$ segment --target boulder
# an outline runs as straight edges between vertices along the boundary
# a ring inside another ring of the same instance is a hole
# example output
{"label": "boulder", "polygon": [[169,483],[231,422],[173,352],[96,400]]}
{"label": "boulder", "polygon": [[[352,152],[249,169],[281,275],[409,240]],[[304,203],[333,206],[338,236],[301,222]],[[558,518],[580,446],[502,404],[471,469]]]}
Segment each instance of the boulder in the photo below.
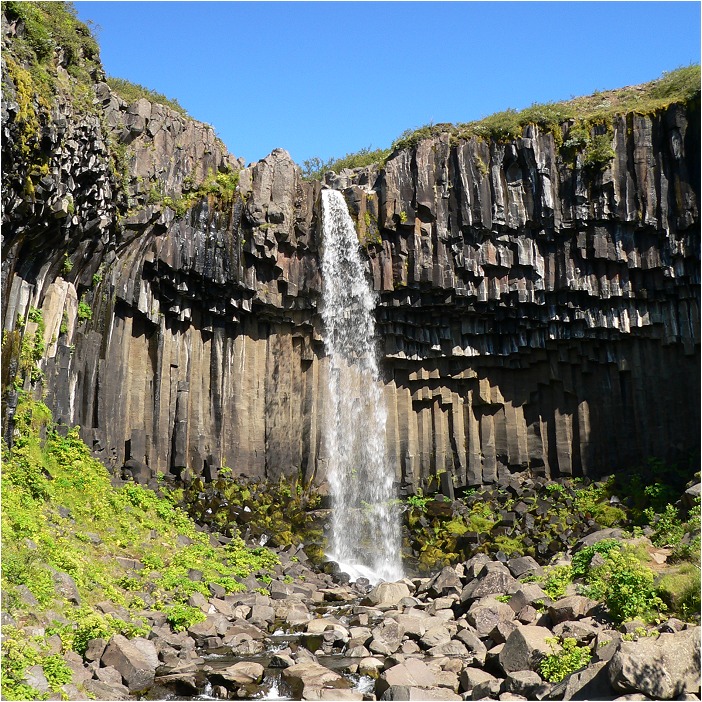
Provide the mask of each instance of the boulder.
{"label": "boulder", "polygon": [[551,605],[552,600],[544,590],[537,583],[525,583],[520,585],[516,591],[512,595],[509,601],[509,604],[517,615],[527,606]]}
{"label": "boulder", "polygon": [[485,645],[474,631],[467,629],[462,629],[456,634],[454,638],[462,643],[473,657],[473,663],[482,666],[485,664],[487,649]]}
{"label": "boulder", "polygon": [[609,682],[606,668],[607,662],[596,662],[579,671],[573,673],[552,689],[551,698],[567,700],[598,700],[610,698],[613,692]]}
{"label": "boulder", "polygon": [[462,582],[454,567],[450,566],[446,566],[423,587],[419,592],[427,591],[430,597],[436,598],[452,594],[460,594],[462,587]]}
{"label": "boulder", "polygon": [[113,635],[101,658],[101,662],[104,667],[112,666],[118,670],[124,683],[131,692],[143,690],[151,686],[154,681],[156,669],[159,663],[156,649],[153,642],[143,639],[134,639],[130,641],[121,635]]}
{"label": "boulder", "polygon": [[362,601],[362,604],[368,606],[393,606],[399,603],[405,597],[409,597],[411,593],[408,586],[404,583],[400,582],[395,583],[383,582],[374,587],[366,596]]}
{"label": "boulder", "polygon": [[695,627],[676,633],[662,634],[657,638],[643,637],[635,641],[621,641],[618,648],[607,665],[607,671],[611,685],[614,689],[625,693],[640,692],[652,698],[662,700],[673,699],[684,693],[697,693],[700,686],[700,627]]}
{"label": "boulder", "polygon": [[428,630],[420,639],[420,644],[426,648],[431,648],[442,644],[447,643],[451,640],[451,632],[444,626],[435,626]]}
{"label": "boulder", "polygon": [[313,661],[304,661],[284,669],[282,673],[282,679],[289,687],[295,699],[309,699],[314,690],[318,690],[329,687],[336,690],[350,687],[350,683],[341,675]]}
{"label": "boulder", "polygon": [[506,570],[490,570],[484,569],[478,578],[468,583],[461,592],[461,602],[466,603],[490,595],[502,595],[514,592],[520,587],[520,583]]}
{"label": "boulder", "polygon": [[400,663],[389,668],[382,672],[376,682],[375,689],[376,695],[380,696],[389,688],[394,686],[407,687],[419,687],[430,688],[436,685],[436,675],[427,664],[418,659],[412,659],[411,662],[404,663]]}
{"label": "boulder", "polygon": [[501,602],[491,597],[485,597],[472,604],[466,615],[466,619],[471,626],[473,626],[479,637],[486,637],[500,621],[510,621],[514,619],[515,615],[514,611],[509,604]]}
{"label": "boulder", "polygon": [[226,681],[238,685],[247,685],[261,682],[263,678],[265,670],[263,666],[256,662],[246,661],[242,661],[226,668],[216,670],[216,675],[212,676],[222,678]]}
{"label": "boulder", "polygon": [[380,698],[380,700],[397,700],[415,702],[454,701],[462,701],[462,697],[458,695],[451,690],[444,688],[425,688],[401,686],[392,686],[385,691]]}
{"label": "boulder", "polygon": [[548,610],[549,615],[553,623],[556,624],[566,621],[573,621],[588,616],[591,611],[598,603],[586,597],[579,595],[572,595],[561,599],[549,605]]}
{"label": "boulder", "polygon": [[398,623],[392,619],[384,619],[380,625],[373,630],[373,638],[368,647],[371,652],[383,655],[389,655],[398,650],[401,644],[403,633]]}
{"label": "boulder", "polygon": [[[506,673],[524,670],[536,670],[542,658],[554,652],[549,640],[553,641],[554,637],[552,632],[548,628],[537,626],[521,626],[513,631],[506,641],[502,650],[499,655],[499,662]],[[560,647],[553,643],[557,651]]]}
{"label": "boulder", "polygon": [[543,569],[533,557],[529,556],[525,556],[521,557],[513,558],[507,561],[506,565],[513,577],[518,578],[527,575],[543,575],[544,573]]}
{"label": "boulder", "polygon": [[480,668],[468,667],[461,672],[459,679],[459,689],[463,692],[469,693],[477,686],[483,683],[498,679],[496,677],[485,671]]}
{"label": "boulder", "polygon": [[521,695],[528,699],[536,699],[536,692],[546,687],[541,677],[537,672],[529,670],[524,670],[520,671],[514,671],[507,674],[505,679],[504,688],[506,692]]}

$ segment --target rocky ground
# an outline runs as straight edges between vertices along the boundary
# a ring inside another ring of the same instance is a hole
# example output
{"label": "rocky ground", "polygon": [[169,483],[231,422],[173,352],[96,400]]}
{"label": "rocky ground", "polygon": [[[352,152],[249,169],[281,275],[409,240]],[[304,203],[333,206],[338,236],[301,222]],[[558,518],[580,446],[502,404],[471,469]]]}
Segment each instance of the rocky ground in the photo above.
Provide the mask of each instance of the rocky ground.
{"label": "rocky ground", "polygon": [[[64,654],[73,674],[73,682],[63,687],[63,694],[72,700],[86,697],[79,687],[98,699],[191,698],[204,694],[221,699],[252,699],[278,693],[282,698],[308,700],[441,700],[700,699],[700,627],[672,618],[650,627],[635,621],[616,626],[603,605],[570,589],[555,602],[533,579],[544,571],[529,555],[500,562],[482,553],[456,566],[447,566],[431,578],[411,578],[372,587],[364,580],[349,584],[347,575],[317,573],[305,564],[304,552],[289,549],[281,554],[280,575],[268,585],[269,595],[253,592],[228,595],[211,585],[211,598],[197,593],[188,602],[206,614],[206,619],[176,634],[166,622],[164,613],[145,612],[151,628],[147,636],[89,640],[83,659],[76,653]],[[592,654],[589,662],[557,683],[547,682],[542,660],[563,650],[560,644],[570,637]],[[27,682],[42,693],[51,692],[40,668],[27,670]],[[103,603],[102,610],[127,618],[133,613]],[[590,536],[590,544],[611,534],[605,531]]]}

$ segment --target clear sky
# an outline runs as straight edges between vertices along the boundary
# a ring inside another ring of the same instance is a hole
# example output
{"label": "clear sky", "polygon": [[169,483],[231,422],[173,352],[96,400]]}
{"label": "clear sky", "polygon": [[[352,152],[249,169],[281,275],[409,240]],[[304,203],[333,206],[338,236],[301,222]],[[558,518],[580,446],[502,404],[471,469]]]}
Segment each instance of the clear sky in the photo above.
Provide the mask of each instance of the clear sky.
{"label": "clear sky", "polygon": [[125,78],[176,99],[195,118],[211,124],[232,153],[252,163],[278,147],[286,148],[298,164],[311,157],[336,158],[365,147],[386,148],[405,130],[433,122],[466,122],[500,111],[649,81],[668,71],[700,61],[700,2],[106,2],[76,1],[79,18],[96,22],[103,63],[108,75]]}

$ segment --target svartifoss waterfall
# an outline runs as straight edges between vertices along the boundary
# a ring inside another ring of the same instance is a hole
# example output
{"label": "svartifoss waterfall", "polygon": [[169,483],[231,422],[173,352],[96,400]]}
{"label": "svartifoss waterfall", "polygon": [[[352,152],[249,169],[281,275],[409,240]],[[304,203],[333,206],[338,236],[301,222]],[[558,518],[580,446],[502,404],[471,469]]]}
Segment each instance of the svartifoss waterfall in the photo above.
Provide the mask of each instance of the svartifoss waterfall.
{"label": "svartifoss waterfall", "polygon": [[333,507],[331,550],[328,555],[355,579],[364,576],[374,583],[381,580],[392,581],[402,578],[400,525],[393,487],[394,476],[386,460],[386,413],[380,386],[375,345],[374,294],[366,278],[356,232],[341,192],[325,189],[322,193],[324,234],[322,260],[324,341],[326,353],[330,361],[329,384],[329,408],[326,414],[325,438],[329,464],[329,476]]}

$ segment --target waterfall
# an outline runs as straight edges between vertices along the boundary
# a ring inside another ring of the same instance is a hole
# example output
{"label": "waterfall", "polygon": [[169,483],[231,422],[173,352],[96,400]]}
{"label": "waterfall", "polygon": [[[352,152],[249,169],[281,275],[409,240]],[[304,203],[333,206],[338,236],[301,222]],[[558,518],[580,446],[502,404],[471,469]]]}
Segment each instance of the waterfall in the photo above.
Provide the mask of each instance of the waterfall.
{"label": "waterfall", "polygon": [[325,418],[325,437],[329,466],[329,477],[333,509],[330,557],[354,578],[365,576],[374,583],[381,580],[392,581],[402,578],[400,520],[394,493],[394,475],[386,460],[386,415],[380,383],[375,345],[375,329],[374,310],[376,298],[366,278],[356,232],[341,192],[325,189],[322,193],[323,214],[322,295],[322,312],[325,350],[329,359],[329,403]]}

